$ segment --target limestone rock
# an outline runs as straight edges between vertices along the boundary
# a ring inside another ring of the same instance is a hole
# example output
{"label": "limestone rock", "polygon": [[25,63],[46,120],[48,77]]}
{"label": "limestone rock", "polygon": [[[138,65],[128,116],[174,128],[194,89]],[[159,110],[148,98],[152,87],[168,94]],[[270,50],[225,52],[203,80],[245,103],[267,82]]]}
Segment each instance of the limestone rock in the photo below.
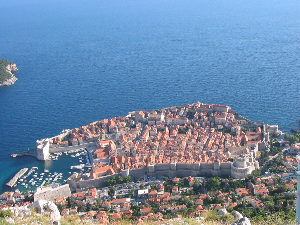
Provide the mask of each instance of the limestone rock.
{"label": "limestone rock", "polygon": [[13,213],[15,217],[24,218],[22,217],[31,215],[31,210],[26,206],[21,206],[19,207],[12,207],[2,209],[4,210],[9,210]]}
{"label": "limestone rock", "polygon": [[44,200],[38,200],[40,201],[36,201],[32,203],[31,208],[34,207],[32,208],[36,208],[38,213],[44,214],[44,208],[47,204],[48,201]]}
{"label": "limestone rock", "polygon": [[242,214],[237,211],[233,211],[231,214],[235,217],[239,219],[243,218]]}
{"label": "limestone rock", "polygon": [[246,217],[245,217],[238,219],[238,220],[231,224],[232,225],[251,225],[251,224],[250,220]]}
{"label": "limestone rock", "polygon": [[46,209],[50,211],[50,216],[52,220],[53,220],[55,224],[60,224],[60,222],[61,216],[59,211],[57,207],[53,202],[44,200],[39,200],[32,203],[31,207],[36,208],[38,212],[39,213],[44,214]]}
{"label": "limestone rock", "polygon": [[1,85],[0,83],[0,86],[9,86],[15,83],[17,79],[13,74],[10,79],[5,80]]}
{"label": "limestone rock", "polygon": [[222,215],[220,216],[227,214],[228,213],[226,209],[220,209],[217,214],[218,215]]}
{"label": "limestone rock", "polygon": [[11,224],[15,224],[15,222],[13,218],[6,218],[5,221]]}
{"label": "limestone rock", "polygon": [[22,207],[14,208],[14,213],[16,217],[21,217],[22,219],[22,217],[31,215],[31,210],[26,206],[20,206]]}
{"label": "limestone rock", "polygon": [[50,216],[54,221],[58,221],[62,218],[61,217],[60,213],[56,205],[52,202],[48,202],[47,206],[51,213],[50,212]]}

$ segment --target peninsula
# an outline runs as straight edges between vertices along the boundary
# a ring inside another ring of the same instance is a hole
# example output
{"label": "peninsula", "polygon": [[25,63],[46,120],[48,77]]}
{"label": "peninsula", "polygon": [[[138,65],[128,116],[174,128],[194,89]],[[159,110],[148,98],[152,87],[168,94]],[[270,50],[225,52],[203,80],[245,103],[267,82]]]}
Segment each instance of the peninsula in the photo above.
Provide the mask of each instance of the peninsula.
{"label": "peninsula", "polygon": [[243,179],[250,175],[254,169],[260,168],[257,160],[259,156],[258,152],[267,150],[270,136],[281,134],[277,125],[273,126],[262,123],[253,122],[241,116],[226,105],[208,104],[198,102],[181,106],[171,107],[149,111],[137,111],[131,112],[125,117],[116,117],[99,121],[71,130],[65,130],[58,136],[37,141],[37,159],[46,161],[51,153],[65,152],[82,148],[86,148],[88,152],[88,166],[92,166],[90,173],[80,176],[69,178],[68,182],[71,188],[100,187],[105,180],[114,175],[130,176],[139,179],[145,176],[166,176],[170,177],[183,176],[229,176],[239,179]]}
{"label": "peninsula", "polygon": [[16,71],[17,71],[17,67],[15,63],[9,61],[4,59],[0,59],[0,86],[8,86],[14,84],[17,79],[14,75],[13,73]]}

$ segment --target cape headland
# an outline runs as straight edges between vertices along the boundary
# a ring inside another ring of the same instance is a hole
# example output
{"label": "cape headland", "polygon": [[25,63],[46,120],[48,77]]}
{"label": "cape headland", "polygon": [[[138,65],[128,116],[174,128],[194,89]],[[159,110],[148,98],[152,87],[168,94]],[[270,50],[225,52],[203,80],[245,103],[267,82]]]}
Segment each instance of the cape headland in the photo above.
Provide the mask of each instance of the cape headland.
{"label": "cape headland", "polygon": [[18,70],[16,64],[5,59],[0,59],[0,86],[7,86],[11,85],[15,83],[17,79],[14,75],[13,73],[17,71]]}

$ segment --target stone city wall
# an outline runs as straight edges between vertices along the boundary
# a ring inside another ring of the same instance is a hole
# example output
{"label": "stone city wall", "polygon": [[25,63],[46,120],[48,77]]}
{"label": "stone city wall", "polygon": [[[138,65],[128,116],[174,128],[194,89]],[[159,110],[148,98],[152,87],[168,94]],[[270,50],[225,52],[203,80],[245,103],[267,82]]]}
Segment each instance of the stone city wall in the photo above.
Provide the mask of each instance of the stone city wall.
{"label": "stone city wall", "polygon": [[106,180],[110,179],[112,177],[116,177],[121,175],[119,174],[115,174],[113,175],[103,176],[103,177],[95,179],[87,180],[82,180],[75,182],[77,181],[71,180],[67,180],[68,185],[69,184],[71,191],[76,191],[77,189],[94,188],[98,188],[103,187],[103,182]]}
{"label": "stone city wall", "polygon": [[152,165],[145,167],[137,169],[127,170],[122,171],[121,173],[109,176],[102,177],[97,179],[89,180],[83,180],[76,182],[68,179],[68,183],[73,190],[83,188],[91,188],[95,187],[98,188],[103,186],[103,182],[113,176],[131,176],[135,180],[141,179],[145,176],[166,176],[170,177],[205,176],[231,176],[231,162],[225,163],[221,163],[218,162],[214,163],[197,163],[191,164],[181,163],[159,164]]}
{"label": "stone city wall", "polygon": [[43,200],[52,201],[54,202],[57,197],[69,197],[71,196],[71,192],[69,186],[69,184],[64,184],[66,185],[59,186],[55,188],[50,187],[52,186],[39,187],[34,194],[34,201]]}

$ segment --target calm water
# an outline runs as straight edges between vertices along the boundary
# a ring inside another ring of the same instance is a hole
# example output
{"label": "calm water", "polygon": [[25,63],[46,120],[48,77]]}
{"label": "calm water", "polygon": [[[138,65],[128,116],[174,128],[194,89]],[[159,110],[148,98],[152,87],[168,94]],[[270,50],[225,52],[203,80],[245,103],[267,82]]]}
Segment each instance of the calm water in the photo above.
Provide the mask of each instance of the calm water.
{"label": "calm water", "polygon": [[[54,136],[64,129],[78,127],[94,121],[115,116],[123,116],[133,110],[148,110],[197,102],[226,104],[250,119],[278,125],[286,132],[300,120],[300,78],[300,31],[300,2],[295,0],[288,1],[280,0],[251,1],[193,0],[178,1],[170,0],[147,0],[73,1],[12,1],[0,4],[0,57],[17,63],[19,70],[16,75],[19,79],[13,86],[0,88],[0,150],[2,154],[0,161],[0,191],[7,190],[3,184],[9,180],[17,170],[24,167],[39,166],[42,170],[45,164],[30,157],[11,159],[10,154],[35,146],[36,139]],[[50,167],[52,171],[65,172],[73,162],[66,157]]]}

